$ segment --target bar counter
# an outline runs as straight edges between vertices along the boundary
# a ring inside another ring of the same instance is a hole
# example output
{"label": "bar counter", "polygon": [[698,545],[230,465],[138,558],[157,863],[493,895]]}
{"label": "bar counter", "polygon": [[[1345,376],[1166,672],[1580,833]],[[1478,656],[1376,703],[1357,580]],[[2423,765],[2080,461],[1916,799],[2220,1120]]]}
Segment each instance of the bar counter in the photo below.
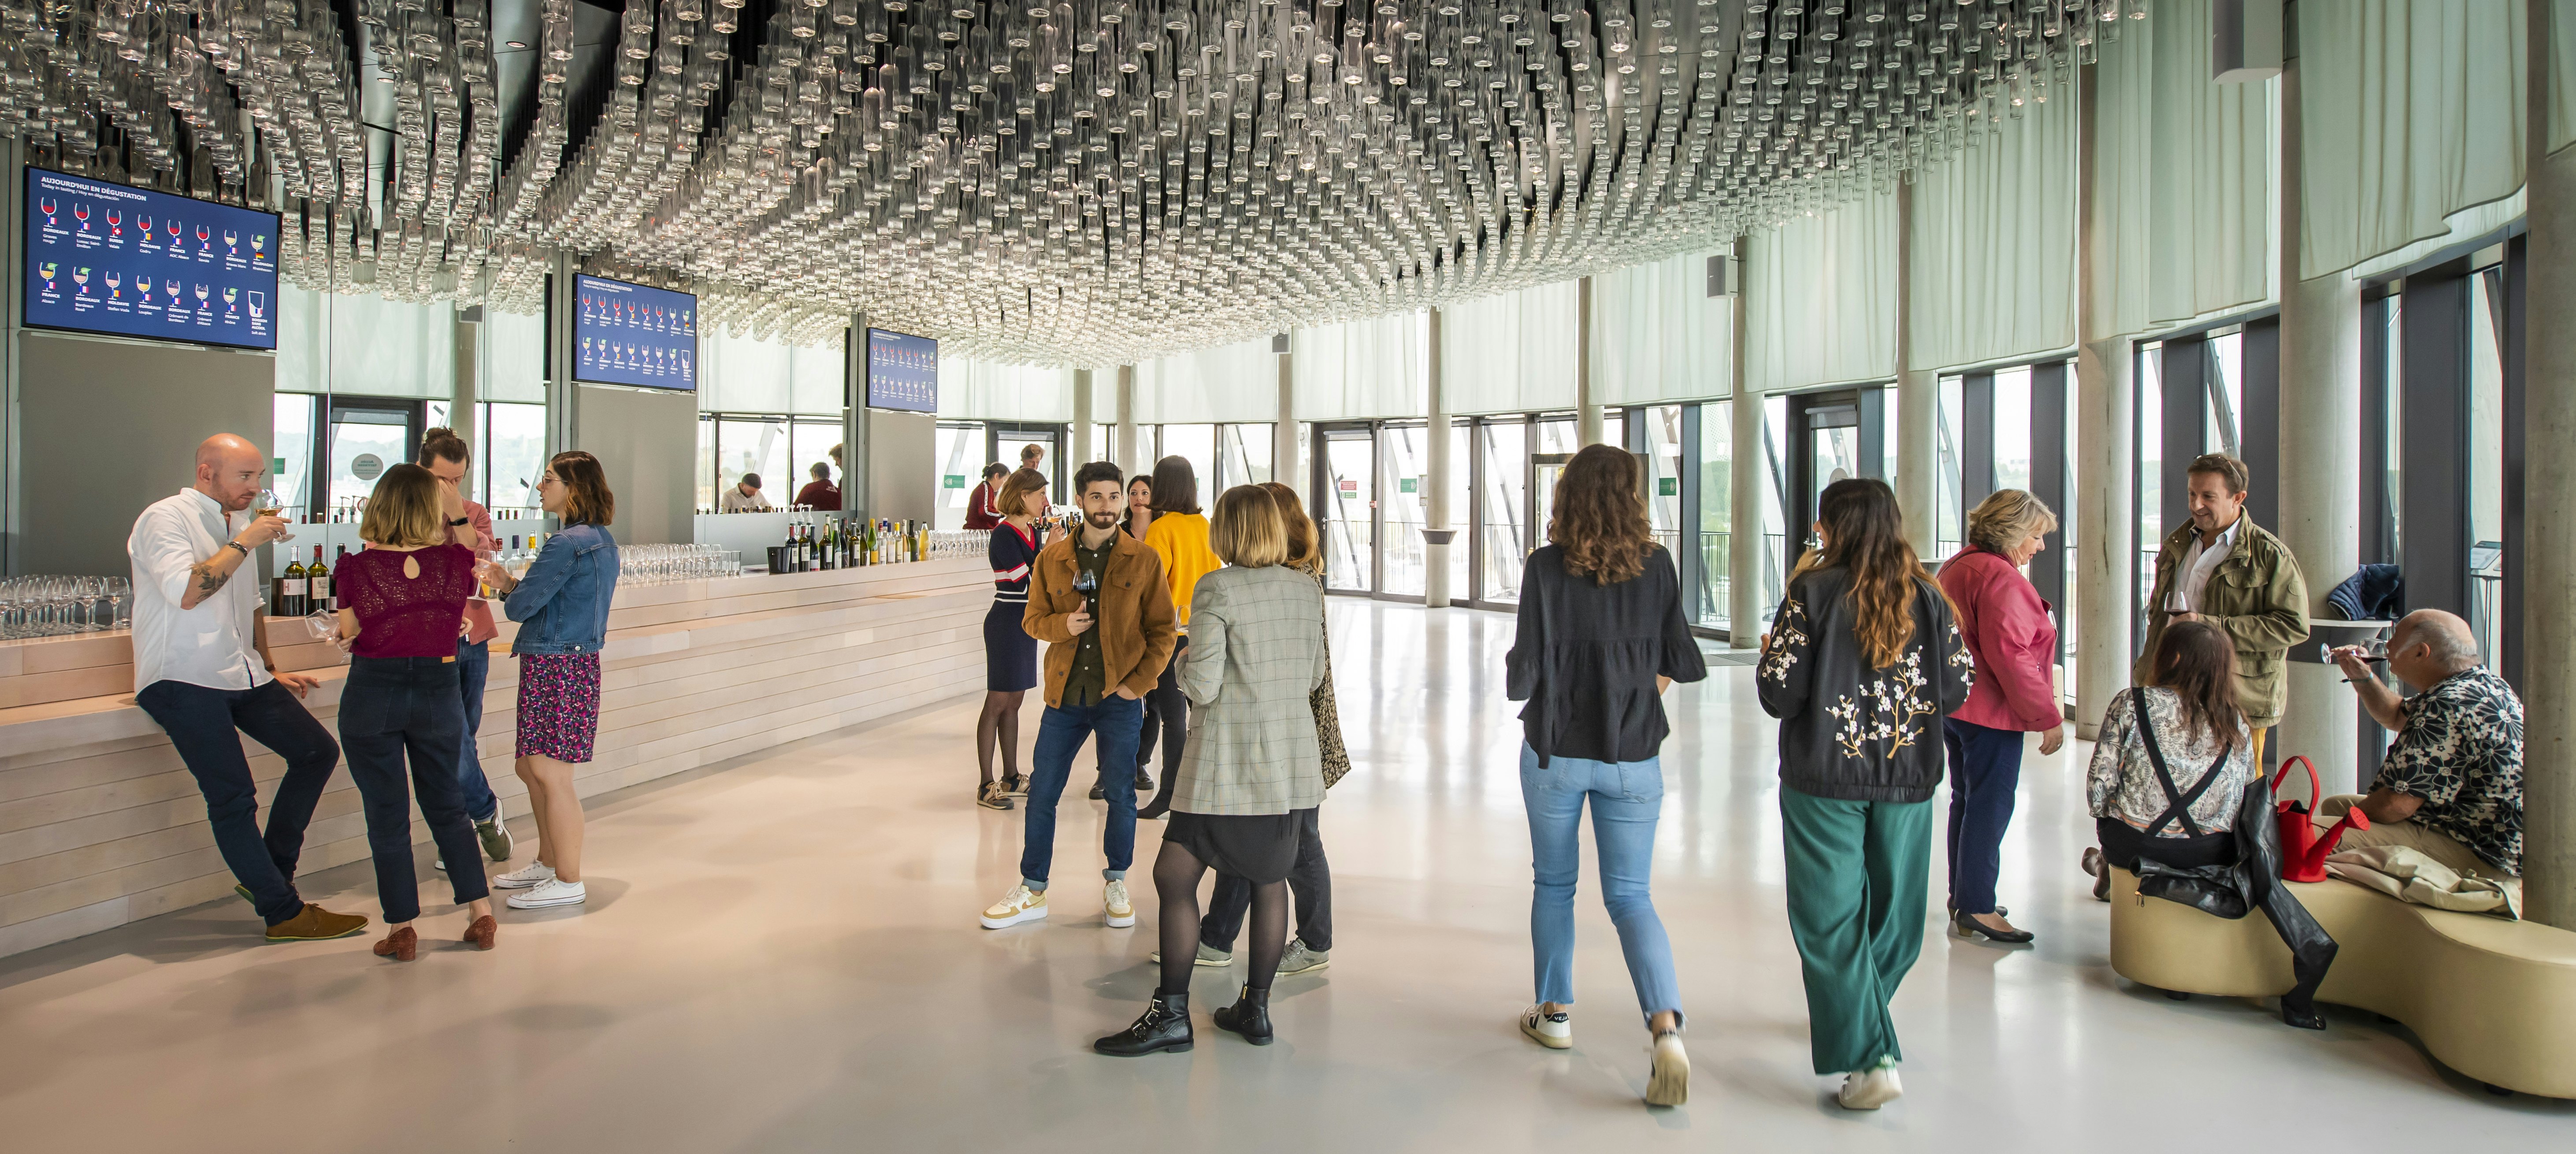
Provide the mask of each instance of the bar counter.
{"label": "bar counter", "polygon": [[[594,760],[580,768],[576,784],[585,798],[981,689],[983,663],[981,622],[992,601],[989,566],[979,557],[624,588],[616,592],[604,657],[603,704]],[[134,703],[129,635],[117,632],[0,643],[0,957],[230,895],[233,880],[216,853],[196,784],[159,727]],[[516,626],[503,621],[493,653],[478,746],[487,776],[510,817],[528,813],[525,789],[513,772],[516,665],[505,653]],[[300,871],[308,873],[368,856],[358,800],[345,769],[335,772],[308,831]],[[312,639],[301,621],[271,621],[271,651],[281,668],[319,672],[323,679],[305,704],[336,735],[337,702],[346,667],[335,649]],[[284,764],[245,738],[264,811]],[[429,841],[415,808],[414,841]],[[532,850],[533,831],[521,826],[523,849]]]}

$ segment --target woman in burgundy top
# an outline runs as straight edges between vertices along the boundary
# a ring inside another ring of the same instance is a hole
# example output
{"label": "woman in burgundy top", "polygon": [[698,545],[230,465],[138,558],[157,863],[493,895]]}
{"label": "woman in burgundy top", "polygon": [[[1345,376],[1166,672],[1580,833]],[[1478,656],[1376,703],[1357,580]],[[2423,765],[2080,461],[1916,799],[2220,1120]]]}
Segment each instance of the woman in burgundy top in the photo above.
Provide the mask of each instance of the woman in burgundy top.
{"label": "woman in burgundy top", "polygon": [[2044,539],[2059,523],[2050,508],[2026,490],[1997,490],[1968,515],[1968,546],[1941,566],[1938,580],[1955,608],[1957,629],[1973,658],[1976,675],[1966,703],[1944,720],[1952,793],[1949,830],[1950,902],[1955,933],[2002,943],[2028,943],[2034,936],[2011,925],[1995,902],[2001,841],[2013,813],[2026,732],[2043,734],[2038,751],[2044,757],[2059,752],[2065,730],[2053,678],[2058,636],[2047,605],[2021,570],[2044,546]]}
{"label": "woman in burgundy top", "polygon": [[995,500],[1010,471],[998,463],[986,465],[982,472],[981,479],[971,492],[969,507],[964,526],[966,530],[975,531],[990,530],[999,526],[1005,517],[997,509]]}
{"label": "woman in burgundy top", "polygon": [[445,862],[456,902],[471,906],[465,941],[488,951],[497,934],[475,834],[456,771],[466,733],[456,653],[468,598],[475,590],[473,550],[450,542],[445,523],[462,513],[459,495],[419,465],[405,463],[388,468],[369,501],[359,531],[369,548],[338,560],[333,576],[341,602],[335,639],[354,656],[337,715],[343,750],[361,798],[383,911],[391,933],[373,948],[377,955],[413,961],[419,944],[411,924],[420,914],[405,776],[406,755],[424,819]]}

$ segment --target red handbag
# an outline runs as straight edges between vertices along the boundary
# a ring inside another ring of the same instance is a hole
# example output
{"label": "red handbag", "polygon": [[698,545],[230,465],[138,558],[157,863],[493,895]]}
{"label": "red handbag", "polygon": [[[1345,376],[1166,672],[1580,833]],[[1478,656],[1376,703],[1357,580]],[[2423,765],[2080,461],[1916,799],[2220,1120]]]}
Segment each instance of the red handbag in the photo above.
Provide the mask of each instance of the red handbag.
{"label": "red handbag", "polygon": [[2312,796],[2306,804],[2293,800],[2280,801],[2275,810],[2281,853],[2281,875],[2284,880],[2299,882],[2321,882],[2327,879],[2325,857],[2332,853],[2346,828],[2369,829],[2369,820],[2357,806],[2348,811],[2340,821],[2320,837],[2313,824],[2313,808],[2321,803],[2322,783],[2311,761],[2303,755],[2295,755],[2283,761],[2271,785],[2277,795],[2293,764],[2307,768]]}

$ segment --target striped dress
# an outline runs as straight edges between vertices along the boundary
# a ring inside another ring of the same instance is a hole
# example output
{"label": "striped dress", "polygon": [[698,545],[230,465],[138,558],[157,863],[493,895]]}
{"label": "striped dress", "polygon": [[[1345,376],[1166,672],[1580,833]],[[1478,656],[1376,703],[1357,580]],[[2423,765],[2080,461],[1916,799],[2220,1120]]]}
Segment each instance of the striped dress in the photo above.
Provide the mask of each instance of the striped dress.
{"label": "striped dress", "polygon": [[1037,642],[1024,628],[1023,620],[1028,597],[1032,564],[1040,550],[1034,532],[1005,521],[992,530],[989,552],[996,589],[995,599],[984,624],[989,692],[1020,692],[1033,688],[1037,680]]}

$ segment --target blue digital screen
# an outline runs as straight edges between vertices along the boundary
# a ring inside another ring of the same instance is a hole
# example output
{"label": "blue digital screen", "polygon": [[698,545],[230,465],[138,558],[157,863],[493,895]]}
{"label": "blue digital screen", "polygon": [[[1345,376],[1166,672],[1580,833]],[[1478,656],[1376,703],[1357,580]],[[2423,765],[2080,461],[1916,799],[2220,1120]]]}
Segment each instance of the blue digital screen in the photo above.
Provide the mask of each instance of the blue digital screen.
{"label": "blue digital screen", "polygon": [[936,413],[938,401],[938,340],[869,327],[866,402],[867,407],[930,413]]}
{"label": "blue digital screen", "polygon": [[677,390],[696,390],[697,344],[695,295],[580,274],[575,279],[578,307],[575,348],[577,381]]}
{"label": "blue digital screen", "polygon": [[278,215],[30,167],[25,170],[24,324],[33,327],[264,350],[276,349]]}

